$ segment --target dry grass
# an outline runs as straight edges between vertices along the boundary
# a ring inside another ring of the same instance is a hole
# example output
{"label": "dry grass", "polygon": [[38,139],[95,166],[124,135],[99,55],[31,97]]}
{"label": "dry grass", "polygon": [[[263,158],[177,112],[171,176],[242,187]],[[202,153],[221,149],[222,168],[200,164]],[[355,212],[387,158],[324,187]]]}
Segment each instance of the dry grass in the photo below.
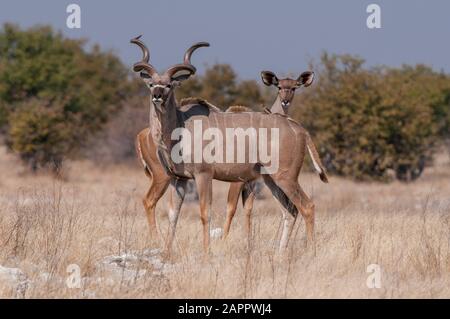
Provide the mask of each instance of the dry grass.
{"label": "dry grass", "polygon": [[[424,176],[414,184],[359,184],[334,177],[329,185],[322,184],[317,176],[302,173],[301,183],[309,194],[313,193],[317,215],[316,229],[317,253],[314,258],[305,247],[305,232],[303,220],[298,221],[288,255],[281,258],[274,252],[281,218],[277,204],[271,197],[255,202],[253,235],[247,244],[243,217],[239,208],[228,241],[213,240],[210,262],[201,262],[201,227],[197,204],[187,204],[183,208],[172,259],[164,265],[158,255],[159,242],[150,240],[141,200],[148,186],[148,180],[137,167],[116,166],[99,169],[89,162],[77,162],[69,165],[67,181],[58,182],[45,175],[31,176],[24,174],[14,158],[0,149],[0,167],[2,174],[0,181],[0,266],[21,269],[27,279],[20,287],[0,283],[0,296],[35,298],[71,297],[80,298],[130,297],[145,298],[303,298],[350,297],[373,298],[450,298],[450,168],[448,158],[444,155],[436,166],[427,170]],[[221,227],[223,221],[227,184],[217,182],[214,186],[214,206],[213,227]],[[369,264],[379,264],[381,268],[381,289],[369,289],[366,284],[368,274],[365,270]],[[66,281],[69,275],[67,266],[76,263],[81,269],[82,280],[79,288],[68,288]],[[167,230],[166,206],[167,199],[163,198],[156,209],[162,234]]]}

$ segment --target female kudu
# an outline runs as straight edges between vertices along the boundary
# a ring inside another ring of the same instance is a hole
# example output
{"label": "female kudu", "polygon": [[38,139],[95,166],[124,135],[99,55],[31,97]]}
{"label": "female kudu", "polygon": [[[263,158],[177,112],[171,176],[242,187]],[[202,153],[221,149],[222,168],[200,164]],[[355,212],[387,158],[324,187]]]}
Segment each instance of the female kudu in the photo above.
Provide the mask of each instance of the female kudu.
{"label": "female kudu", "polygon": [[[268,86],[274,86],[278,88],[278,94],[273,104],[270,109],[270,113],[276,113],[288,116],[289,108],[294,98],[296,89],[309,86],[313,83],[314,73],[309,71],[303,72],[296,80],[288,78],[280,79],[271,71],[262,71],[261,77],[264,84]],[[239,195],[242,194],[242,201],[246,218],[246,226],[247,232],[250,236],[251,230],[251,213],[253,208],[253,204],[255,196],[255,183],[236,182],[230,184],[227,202],[227,210],[224,228],[224,233],[223,238],[225,239],[229,233],[231,223],[236,211]],[[322,181],[328,183],[326,172],[322,165],[317,151],[311,139],[308,134],[307,139],[307,147],[315,168],[319,173]],[[232,112],[238,112],[251,111],[251,109],[230,107],[227,111]],[[287,212],[283,211],[284,215]]]}

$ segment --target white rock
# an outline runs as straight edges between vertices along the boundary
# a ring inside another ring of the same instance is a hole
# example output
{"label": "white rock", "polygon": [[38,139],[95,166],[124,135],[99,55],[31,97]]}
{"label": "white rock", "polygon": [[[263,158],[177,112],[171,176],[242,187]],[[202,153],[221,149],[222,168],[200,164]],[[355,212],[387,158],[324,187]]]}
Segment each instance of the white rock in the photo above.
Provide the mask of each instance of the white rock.
{"label": "white rock", "polygon": [[0,265],[0,295],[5,294],[12,291],[15,293],[15,297],[24,297],[29,284],[29,281],[26,275],[18,268],[12,268],[4,267]]}
{"label": "white rock", "polygon": [[162,253],[162,249],[158,248],[153,248],[155,249],[147,249],[143,251],[143,254],[146,256],[153,256],[160,255]]}
{"label": "white rock", "polygon": [[222,238],[223,234],[223,229],[221,228],[215,228],[210,231],[210,236],[215,239],[220,238]]}
{"label": "white rock", "polygon": [[127,265],[135,263],[138,261],[138,257],[132,254],[121,254],[123,255],[108,256],[104,258],[103,263],[122,267],[126,267]]}

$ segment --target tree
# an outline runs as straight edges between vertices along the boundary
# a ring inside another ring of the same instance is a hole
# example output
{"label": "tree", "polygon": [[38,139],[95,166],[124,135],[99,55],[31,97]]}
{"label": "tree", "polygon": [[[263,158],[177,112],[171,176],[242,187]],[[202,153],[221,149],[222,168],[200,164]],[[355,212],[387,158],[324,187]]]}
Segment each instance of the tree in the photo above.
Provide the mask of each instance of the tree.
{"label": "tree", "polygon": [[247,80],[239,81],[235,72],[229,64],[216,64],[207,68],[204,75],[194,77],[183,83],[177,91],[177,98],[192,97],[200,97],[209,101],[224,110],[233,105],[243,105],[258,110],[263,101],[260,85],[255,80]]}
{"label": "tree", "polygon": [[74,141],[71,137],[70,127],[65,123],[65,117],[60,106],[50,105],[46,104],[41,100],[36,99],[25,102],[16,111],[11,114],[9,132],[9,144],[11,148],[17,152],[22,160],[35,172],[41,164],[52,164],[52,168],[58,170],[61,166],[63,160],[63,156],[68,153],[73,146]]}
{"label": "tree", "polygon": [[439,134],[443,129],[442,125],[444,92],[449,83],[448,78],[425,66],[420,65],[397,68],[377,67],[369,69],[363,68],[364,60],[347,55],[340,56],[324,54],[321,58],[321,67],[314,67],[319,75],[315,89],[306,91],[301,98],[302,106],[293,108],[296,112],[295,117],[309,129],[314,137],[327,168],[335,174],[352,177],[359,180],[373,179],[378,180],[388,180],[390,176],[389,172],[393,171],[397,180],[410,181],[420,176],[427,164],[431,161],[434,150],[439,140]]}
{"label": "tree", "polygon": [[[84,48],[87,41],[68,39],[46,26],[22,30],[17,26],[6,24],[0,32],[0,129],[6,136],[7,145],[34,169],[49,166],[56,170],[60,167],[64,157],[73,155],[83,144],[87,137],[101,129],[115,111],[119,109],[129,86],[127,71],[118,58],[109,52],[102,52],[96,44],[89,52]],[[29,126],[42,131],[31,134]]]}
{"label": "tree", "polygon": [[202,86],[201,97],[202,97],[214,103],[223,108],[227,107],[234,103],[237,94],[236,79],[237,77],[232,67],[226,64],[216,64],[207,69],[202,79]]}
{"label": "tree", "polygon": [[200,97],[202,92],[203,86],[201,79],[197,76],[193,76],[187,80],[182,83],[179,88],[177,88],[176,94],[177,98],[182,99],[180,98],[196,97]]}
{"label": "tree", "polygon": [[248,107],[256,111],[261,110],[264,100],[261,93],[261,87],[256,81],[252,80],[241,81],[238,85],[237,92],[237,96],[234,103],[238,105],[243,105]]}

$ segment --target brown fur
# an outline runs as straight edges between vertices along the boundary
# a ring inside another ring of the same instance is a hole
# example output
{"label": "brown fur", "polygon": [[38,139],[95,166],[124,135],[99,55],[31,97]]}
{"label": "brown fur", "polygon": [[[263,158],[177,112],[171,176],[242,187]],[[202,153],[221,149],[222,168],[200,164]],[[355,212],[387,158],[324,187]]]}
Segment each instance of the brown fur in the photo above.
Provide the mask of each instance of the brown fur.
{"label": "brown fur", "polygon": [[238,113],[247,112],[251,112],[253,111],[249,108],[245,106],[241,105],[234,105],[227,108],[226,112]]}
{"label": "brown fur", "polygon": [[201,98],[195,97],[190,97],[181,99],[179,104],[180,108],[184,106],[186,106],[194,104],[202,105],[207,107],[212,111],[217,112],[221,112],[220,108],[212,104],[206,100]]}
{"label": "brown fur", "polygon": [[164,169],[160,163],[156,153],[156,147],[150,135],[150,128],[146,128],[139,132],[136,138],[136,151],[138,157],[146,175],[150,181],[150,187],[143,200],[143,204],[146,211],[151,236],[155,236],[158,234],[158,230],[156,222],[155,213],[156,204],[165,192],[170,182],[170,178],[166,173]]}
{"label": "brown fur", "polygon": [[148,159],[148,148],[146,147],[146,143],[145,139],[146,139],[149,133],[149,128],[145,128],[138,133],[136,137],[135,144],[136,153],[138,157],[140,164],[143,165],[145,173],[150,179],[151,177],[151,173],[150,169],[146,160],[147,157]]}
{"label": "brown fur", "polygon": [[188,97],[186,98],[182,98],[180,101],[179,105],[182,106],[188,105],[190,104],[203,103],[204,101],[205,100],[197,97]]}

